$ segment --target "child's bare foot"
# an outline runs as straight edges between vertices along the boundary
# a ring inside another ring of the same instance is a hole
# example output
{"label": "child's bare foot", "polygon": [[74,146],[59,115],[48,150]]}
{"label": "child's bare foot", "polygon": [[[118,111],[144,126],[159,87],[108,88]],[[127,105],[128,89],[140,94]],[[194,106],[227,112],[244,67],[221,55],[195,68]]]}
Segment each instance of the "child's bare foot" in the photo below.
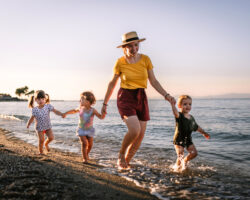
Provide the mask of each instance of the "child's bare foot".
{"label": "child's bare foot", "polygon": [[182,164],[181,169],[183,171],[187,169],[188,162],[184,160],[182,160],[181,166]]}
{"label": "child's bare foot", "polygon": [[83,161],[83,164],[87,164],[88,162],[88,160],[87,159],[83,159],[82,163]]}
{"label": "child's bare foot", "polygon": [[48,144],[45,144],[45,148],[47,152],[50,152],[50,148],[49,148]]}
{"label": "child's bare foot", "polygon": [[179,172],[180,171],[182,166],[180,165],[182,164],[175,163],[175,166],[174,164],[173,169],[175,172]]}
{"label": "child's bare foot", "polygon": [[125,159],[125,155],[123,154],[119,154],[119,156],[117,162],[118,169],[127,169],[128,167],[128,166]]}
{"label": "child's bare foot", "polygon": [[39,152],[38,155],[46,155],[42,152]]}

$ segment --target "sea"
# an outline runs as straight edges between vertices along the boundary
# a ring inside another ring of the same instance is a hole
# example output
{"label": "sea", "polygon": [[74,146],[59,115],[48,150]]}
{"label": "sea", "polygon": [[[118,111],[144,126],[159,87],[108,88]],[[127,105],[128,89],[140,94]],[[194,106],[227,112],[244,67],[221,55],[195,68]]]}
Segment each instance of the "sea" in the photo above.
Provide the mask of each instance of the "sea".
{"label": "sea", "polygon": [[[177,199],[250,199],[250,99],[204,99],[194,98],[193,100],[191,113],[194,117],[199,125],[211,135],[211,139],[207,140],[198,132],[192,133],[193,142],[198,152],[198,156],[188,164],[188,168],[180,172],[176,172],[173,167],[176,160],[176,155],[173,143],[173,138],[175,127],[175,120],[170,105],[167,101],[152,99],[149,100],[150,114],[151,119],[148,123],[146,133],[140,148],[131,163],[133,167],[129,170],[123,171],[118,170],[116,166],[117,159],[122,140],[126,133],[127,129],[118,112],[115,100],[110,99],[106,117],[103,121],[96,117],[94,120],[94,126],[96,131],[96,135],[94,139],[94,146],[89,156],[101,166],[100,170],[109,173],[117,175],[135,183],[141,187],[148,188],[152,194],[162,200]],[[0,127],[9,131],[12,135],[36,146],[39,141],[32,125],[28,131],[26,124],[31,114],[31,109],[29,109],[26,102],[0,102]],[[64,119],[56,115],[52,111],[51,116],[52,128],[56,139],[51,143],[51,147],[59,149],[66,152],[74,152],[81,156],[79,140],[75,133],[78,121],[78,114],[69,115]],[[62,112],[79,107],[79,101],[52,101],[51,104],[58,110]],[[102,101],[97,101],[94,106],[99,112],[101,109]]]}

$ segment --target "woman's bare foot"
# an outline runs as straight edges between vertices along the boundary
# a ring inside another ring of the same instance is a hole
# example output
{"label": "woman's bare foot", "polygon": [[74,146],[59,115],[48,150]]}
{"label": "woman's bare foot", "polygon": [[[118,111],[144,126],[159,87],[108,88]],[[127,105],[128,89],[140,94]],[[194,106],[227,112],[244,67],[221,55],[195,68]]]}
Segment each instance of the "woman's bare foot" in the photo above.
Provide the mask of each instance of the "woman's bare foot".
{"label": "woman's bare foot", "polygon": [[117,162],[118,169],[127,169],[128,167],[128,166],[125,159],[125,155],[123,154],[119,154],[119,156]]}

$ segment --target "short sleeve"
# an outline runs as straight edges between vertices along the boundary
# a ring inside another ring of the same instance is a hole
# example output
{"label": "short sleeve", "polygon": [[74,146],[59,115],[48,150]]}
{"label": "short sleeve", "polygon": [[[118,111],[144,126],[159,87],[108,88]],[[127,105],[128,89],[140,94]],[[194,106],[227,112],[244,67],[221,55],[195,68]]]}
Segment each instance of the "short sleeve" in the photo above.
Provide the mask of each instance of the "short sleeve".
{"label": "short sleeve", "polygon": [[116,62],[116,63],[113,70],[114,74],[120,75],[120,65],[119,58]]}
{"label": "short sleeve", "polygon": [[153,66],[151,60],[147,55],[146,57],[146,65],[148,70],[154,69],[153,68]]}
{"label": "short sleeve", "polygon": [[36,116],[36,113],[35,108],[32,108],[32,116]]}
{"label": "short sleeve", "polygon": [[195,120],[193,116],[192,117],[193,121],[192,119],[193,122],[192,123],[193,131],[197,131],[198,127],[198,125]]}
{"label": "short sleeve", "polygon": [[51,104],[47,104],[47,106],[49,110],[50,111],[54,110],[54,108]]}

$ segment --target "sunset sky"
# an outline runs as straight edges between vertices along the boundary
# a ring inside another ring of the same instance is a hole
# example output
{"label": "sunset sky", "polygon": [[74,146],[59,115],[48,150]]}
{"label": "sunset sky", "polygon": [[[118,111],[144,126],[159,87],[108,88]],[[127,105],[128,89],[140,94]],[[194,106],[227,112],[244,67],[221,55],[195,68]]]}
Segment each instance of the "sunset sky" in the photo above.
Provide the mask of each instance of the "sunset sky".
{"label": "sunset sky", "polygon": [[[250,0],[129,0],[124,1],[114,0],[0,0],[0,93],[8,93],[15,96],[15,89],[27,85],[31,90],[43,89],[54,99],[75,100],[79,98],[80,93],[86,90],[92,90],[99,100],[104,97],[108,83],[113,75],[113,67],[117,58],[123,55],[122,50],[115,47],[121,43],[121,35],[126,32],[137,31],[139,37],[145,37],[146,41],[140,43],[140,52],[149,56],[153,63],[155,75],[164,88],[173,95],[185,93],[195,96],[203,96],[233,93],[250,93]],[[149,86],[147,92],[148,96],[152,98],[163,98]],[[116,91],[112,97],[116,98]],[[116,90],[120,87],[117,85]]]}

